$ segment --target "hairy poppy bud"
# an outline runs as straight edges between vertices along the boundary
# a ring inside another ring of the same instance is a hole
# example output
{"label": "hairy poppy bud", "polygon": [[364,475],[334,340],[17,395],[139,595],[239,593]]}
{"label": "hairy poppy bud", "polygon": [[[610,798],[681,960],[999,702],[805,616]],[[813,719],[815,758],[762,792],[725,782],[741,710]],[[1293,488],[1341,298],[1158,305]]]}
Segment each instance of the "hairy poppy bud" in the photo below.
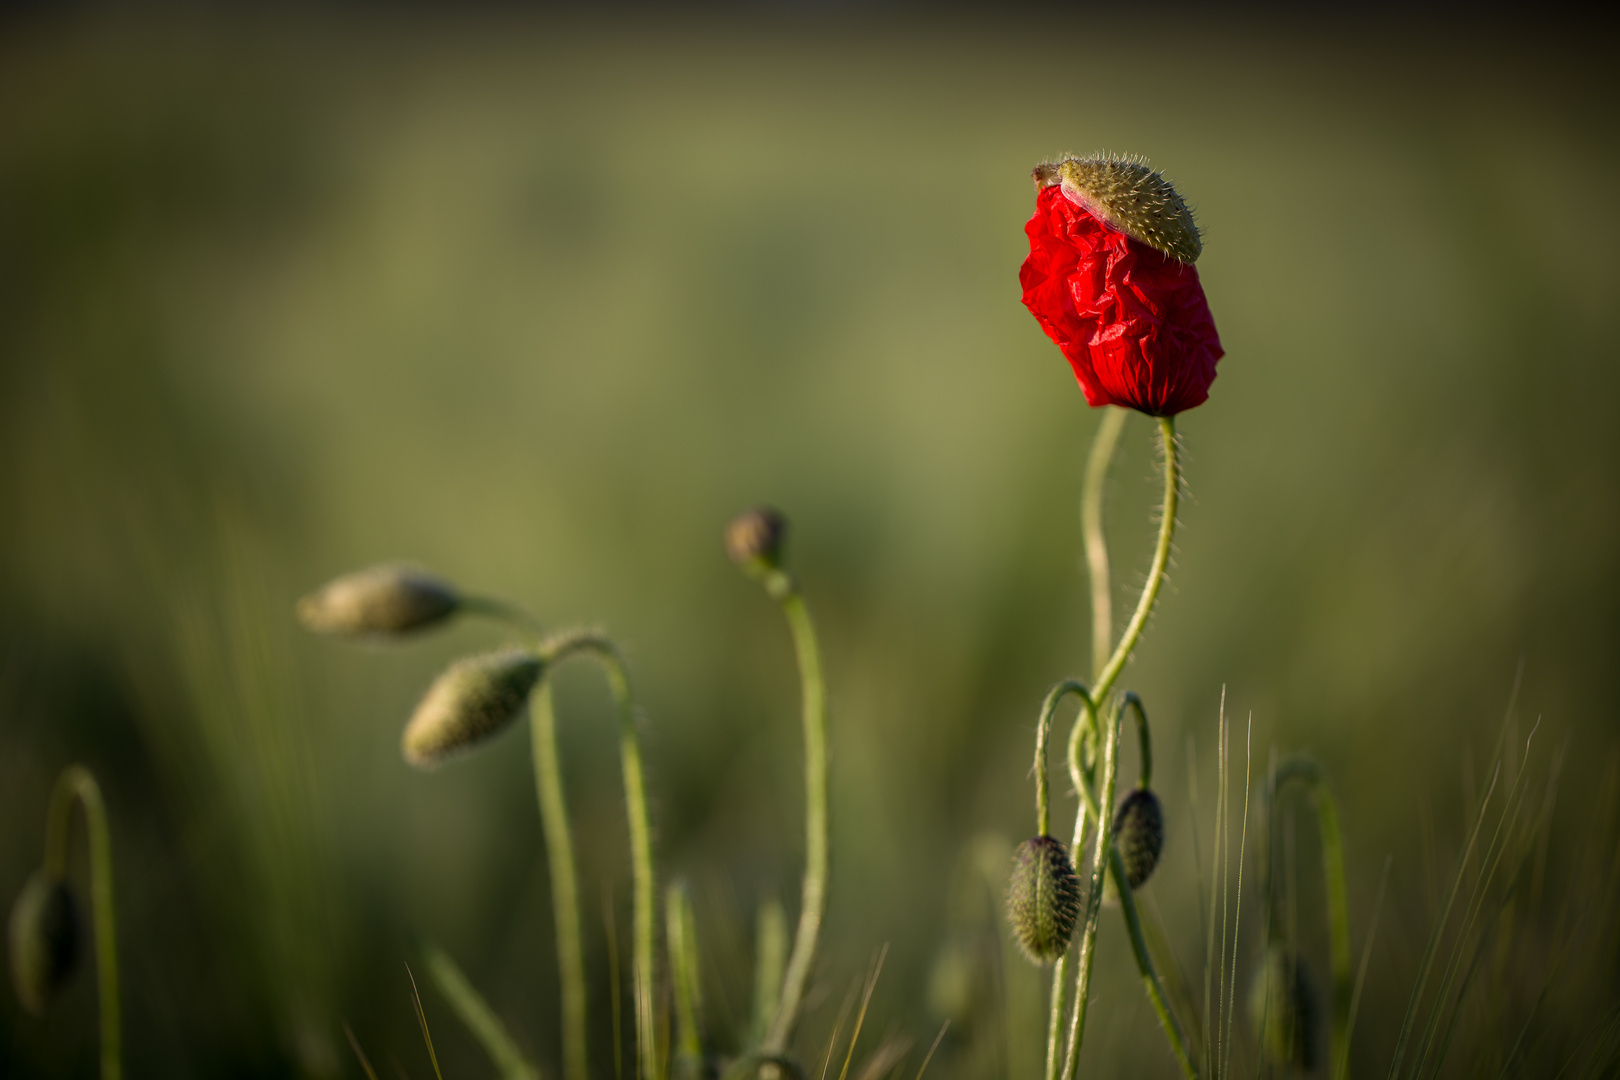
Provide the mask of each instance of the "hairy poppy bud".
{"label": "hairy poppy bud", "polygon": [[1133,891],[1145,884],[1154,871],[1164,844],[1164,825],[1161,804],[1150,789],[1140,788],[1131,792],[1119,806],[1112,825],[1113,836],[1125,865],[1127,880]]}
{"label": "hairy poppy bud", "polygon": [[380,565],[337,578],[298,602],[297,614],[306,627],[320,633],[351,636],[404,634],[425,628],[450,617],[460,607],[460,598],[452,585],[432,575],[404,565]]}
{"label": "hairy poppy bud", "polygon": [[1139,161],[1106,156],[1042,164],[1033,173],[1039,188],[1036,211],[1025,227],[1031,251],[1019,271],[1024,303],[1066,357],[1091,406],[1119,405],[1157,416],[1170,416],[1205,402],[1222,349],[1193,261],[1202,247],[1190,210],[1164,177]]}
{"label": "hairy poppy bud", "polygon": [[1264,1052],[1276,1066],[1308,1072],[1314,1068],[1316,1061],[1317,1030],[1319,1021],[1316,996],[1303,962],[1296,957],[1291,964],[1287,947],[1279,942],[1268,946],[1264,964],[1252,988],[1248,1003],[1251,1019],[1262,1039]]}
{"label": "hairy poppy bud", "polygon": [[1050,836],[1039,836],[1022,843],[1015,852],[1007,896],[1008,917],[1019,943],[1031,960],[1038,964],[1054,963],[1067,950],[1080,910],[1082,888],[1064,845]]}
{"label": "hairy poppy bud", "polygon": [[78,956],[80,931],[76,904],[65,880],[38,871],[28,881],[14,904],[10,924],[10,942],[13,982],[19,1002],[32,1014],[43,1017],[50,1002],[71,974]]}
{"label": "hairy poppy bud", "polygon": [[511,649],[458,660],[433,681],[414,713],[402,737],[404,758],[414,766],[429,767],[500,732],[520,715],[545,666],[534,652],[524,649]]}
{"label": "hairy poppy bud", "polygon": [[739,514],[729,522],[725,530],[724,539],[727,555],[735,564],[752,573],[761,573],[779,567],[781,549],[787,530],[787,520],[780,512],[768,507],[757,507]]}

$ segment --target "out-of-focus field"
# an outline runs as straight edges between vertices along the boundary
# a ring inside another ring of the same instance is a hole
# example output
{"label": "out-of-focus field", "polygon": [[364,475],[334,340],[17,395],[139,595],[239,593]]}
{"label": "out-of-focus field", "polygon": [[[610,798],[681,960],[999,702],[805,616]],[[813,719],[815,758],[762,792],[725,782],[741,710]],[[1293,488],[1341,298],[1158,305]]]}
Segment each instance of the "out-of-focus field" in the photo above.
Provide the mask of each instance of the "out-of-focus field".
{"label": "out-of-focus field", "polygon": [[[800,1048],[817,1063],[846,988],[885,941],[891,946],[865,1034],[931,1039],[945,1011],[959,1014],[931,1076],[1031,1075],[1040,1052],[1039,979],[994,961],[992,895],[974,871],[974,845],[1033,831],[1028,763],[1036,708],[1049,685],[1090,665],[1076,505],[1095,416],[1018,297],[1032,165],[1046,155],[1106,148],[1148,155],[1196,204],[1207,242],[1199,267],[1227,352],[1208,404],[1182,417],[1189,485],[1173,578],[1125,683],[1148,702],[1170,829],[1164,867],[1145,891],[1195,987],[1203,986],[1189,769],[1196,766],[1205,875],[1218,707],[1252,730],[1257,777],[1272,746],[1317,754],[1342,801],[1358,950],[1387,853],[1394,858],[1354,1050],[1363,1072],[1382,1072],[1522,667],[1514,731],[1537,778],[1563,762],[1545,855],[1484,971],[1513,1009],[1469,1024],[1524,1023],[1558,955],[1571,955],[1536,1023],[1536,1062],[1563,1060],[1619,1001],[1608,919],[1571,948],[1569,901],[1599,898],[1615,848],[1615,662],[1620,653],[1620,162],[1615,85],[1592,42],[1430,33],[1396,44],[1365,28],[785,14],[688,22],[365,13],[277,18],[263,11],[230,19],[12,21],[0,49],[0,889],[6,904],[39,860],[46,794],[61,765],[82,759],[102,777],[112,806],[131,1076],[356,1076],[344,1019],[384,1069],[429,1075],[404,975],[419,934],[450,950],[550,1077],[557,1075],[557,995],[547,881],[524,732],[429,776],[402,763],[397,734],[416,697],[443,662],[501,637],[473,623],[394,649],[307,638],[291,618],[294,598],[336,572],[400,556],[527,605],[549,623],[598,622],[627,643],[645,710],[661,872],[693,882],[714,1033],[732,1045],[746,1023],[754,906],[774,894],[795,909],[802,853],[797,686],[781,617],[722,557],[718,531],[733,511],[764,500],[792,515],[791,555],[825,636],[833,708],[834,872],[826,946]],[[604,906],[626,919],[624,830],[608,702],[588,668],[560,676],[563,749],[580,838],[597,1067],[610,1076]],[[1114,914],[1105,911],[1085,1067],[1109,1075],[1174,1076]],[[43,1024],[0,992],[0,1074],[91,1076],[95,994],[83,976]],[[1132,420],[1109,507],[1121,608],[1146,569],[1156,487],[1150,423]],[[446,1076],[487,1075],[489,1064],[436,996],[423,992]],[[1325,949],[1315,878],[1301,870],[1300,922],[1309,956]],[[967,1008],[936,961],[944,944],[973,943]],[[1239,954],[1241,995],[1258,950],[1252,905]],[[1300,818],[1298,862],[1313,867],[1315,830]],[[1058,784],[1060,833],[1074,802]]]}

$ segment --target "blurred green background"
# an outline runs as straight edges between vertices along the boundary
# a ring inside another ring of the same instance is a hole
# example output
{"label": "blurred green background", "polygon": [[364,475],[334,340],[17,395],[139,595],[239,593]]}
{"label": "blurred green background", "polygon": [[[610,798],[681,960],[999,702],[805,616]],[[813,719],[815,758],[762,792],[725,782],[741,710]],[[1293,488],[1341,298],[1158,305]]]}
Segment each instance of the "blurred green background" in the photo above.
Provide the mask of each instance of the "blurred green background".
{"label": "blurred green background", "polygon": [[[1370,966],[1355,1060],[1381,1071],[1522,666],[1515,722],[1535,776],[1564,762],[1544,860],[1547,895],[1520,904],[1516,961],[1497,964],[1505,995],[1469,1023],[1536,1023],[1536,1062],[1564,1060],[1620,1000],[1607,867],[1614,854],[1615,666],[1620,647],[1619,98],[1594,36],[1296,22],[893,14],[781,9],[722,17],[395,13],[10,16],[0,48],[0,891],[9,899],[38,862],[48,785],[74,759],[101,776],[113,811],[131,1076],[357,1076],[344,1019],[385,1072],[428,1075],[403,966],[424,934],[453,952],[527,1049],[555,1076],[558,1030],[549,893],[523,732],[430,776],[401,762],[397,734],[417,695],[447,659],[501,639],[474,623],[388,650],[307,638],[291,618],[294,598],[340,571],[399,557],[527,605],[550,624],[600,623],[627,645],[644,705],[662,873],[693,882],[715,1039],[733,1046],[746,1022],[754,908],[772,895],[795,907],[802,853],[797,686],[781,617],[722,557],[719,529],[735,510],[770,501],[792,516],[791,556],[824,633],[833,709],[834,873],[826,948],[799,1046],[817,1061],[848,983],[889,942],[864,1046],[890,1033],[927,1045],[945,1014],[957,1017],[931,1075],[1025,1076],[1040,1054],[1040,980],[996,958],[994,893],[976,867],[1033,829],[1028,764],[1035,711],[1048,685],[1089,665],[1089,620],[1075,506],[1096,416],[1018,298],[1032,164],[1064,150],[1144,153],[1196,204],[1207,238],[1199,268],[1227,351],[1208,404],[1182,417],[1190,484],[1171,584],[1127,678],[1152,713],[1170,835],[1164,868],[1146,891],[1193,983],[1202,985],[1190,780],[1197,782],[1205,874],[1218,706],[1252,729],[1257,776],[1271,747],[1316,753],[1343,803],[1358,950],[1388,853],[1391,895]],[[597,1067],[610,1062],[604,908],[628,918],[623,823],[607,696],[589,668],[561,676],[559,711],[582,858]],[[1114,916],[1105,912],[1086,1067],[1174,1076]],[[92,1076],[94,992],[83,976],[43,1023],[0,994],[0,1074]],[[1132,603],[1147,563],[1157,485],[1150,424],[1134,418],[1112,477],[1117,607]],[[423,991],[447,1077],[492,1071],[437,997]],[[1586,927],[1562,1005],[1529,1012],[1571,925]],[[1309,874],[1301,872],[1305,942],[1322,952]],[[1258,951],[1248,907],[1239,986]]]}

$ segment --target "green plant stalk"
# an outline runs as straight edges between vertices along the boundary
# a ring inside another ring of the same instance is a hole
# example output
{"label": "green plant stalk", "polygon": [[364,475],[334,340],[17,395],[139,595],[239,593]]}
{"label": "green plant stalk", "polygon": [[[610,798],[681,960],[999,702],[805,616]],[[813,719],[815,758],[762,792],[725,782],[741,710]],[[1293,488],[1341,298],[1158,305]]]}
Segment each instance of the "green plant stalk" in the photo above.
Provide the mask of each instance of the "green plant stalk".
{"label": "green plant stalk", "polygon": [[786,918],[780,901],[772,897],[760,903],[756,921],[756,942],[753,1017],[750,1029],[750,1042],[757,1044],[763,1041],[778,1010],[787,954]]}
{"label": "green plant stalk", "polygon": [[588,1080],[587,996],[575,856],[557,746],[553,698],[549,680],[543,680],[531,697],[531,739],[535,779],[548,859],[561,991],[563,1073],[566,1080]]}
{"label": "green plant stalk", "polygon": [[[1064,697],[1071,693],[1080,698],[1082,711],[1071,728],[1069,755],[1076,758],[1079,753],[1079,739],[1089,723],[1094,726],[1095,709],[1085,685],[1071,678],[1053,686],[1043,703],[1037,727],[1035,758],[1033,768],[1036,777],[1037,835],[1049,835],[1050,822],[1048,764],[1047,747],[1053,715]],[[1065,1012],[1069,969],[1069,955],[1067,951],[1054,964],[1047,1033],[1046,1080],[1057,1080],[1062,1044],[1062,1023]],[[1077,850],[1082,840],[1088,805],[1093,813],[1095,806],[1084,802],[1079,810],[1072,850]]]}
{"label": "green plant stalk", "polygon": [[72,764],[59,775],[51,795],[47,813],[45,871],[57,879],[65,877],[69,851],[69,829],[73,803],[78,802],[83,808],[88,840],[93,925],[96,943],[100,1030],[100,1068],[102,1080],[118,1080],[121,1076],[121,1022],[110,831],[105,805],[99,785],[86,767]]}
{"label": "green plant stalk", "polygon": [[[1101,906],[1102,877],[1111,845],[1111,831],[1099,815],[1097,833],[1092,859],[1077,964],[1075,995],[1066,1056],[1062,1075],[1065,1080],[1073,1080],[1076,1074],[1088,1007],[1089,986]],[[1111,716],[1104,743],[1100,797],[1093,811],[1102,806],[1112,806],[1116,784],[1119,735],[1122,717],[1121,710],[1115,710]],[[1078,791],[1085,789],[1085,779],[1079,758],[1071,754],[1069,762],[1071,777]],[[1079,849],[1082,839],[1078,827],[1074,848]]]}
{"label": "green plant stalk", "polygon": [[1178,1063],[1188,1080],[1197,1080],[1198,1074],[1185,1036],[1168,1002],[1148,949],[1132,890],[1129,885],[1122,857],[1117,847],[1111,847],[1109,853],[1109,872],[1117,889],[1127,932],[1145,989]]}
{"label": "green plant stalk", "polygon": [[666,939],[670,960],[674,996],[676,1031],[675,1047],[676,1075],[697,1076],[701,1068],[703,1051],[700,1016],[700,988],[695,923],[684,883],[677,882],[667,888],[665,901]]}
{"label": "green plant stalk", "polygon": [[1310,792],[1320,835],[1329,937],[1333,1006],[1330,1040],[1331,1075],[1338,1080],[1348,1076],[1349,1064],[1348,1038],[1353,981],[1352,960],[1343,839],[1337,808],[1319,765],[1309,758],[1293,757],[1278,764],[1266,795],[1266,847],[1262,874],[1266,900],[1270,910],[1268,926],[1279,925],[1278,901],[1272,879],[1275,842],[1275,816],[1277,801],[1285,787],[1293,782],[1303,786]]}
{"label": "green plant stalk", "polygon": [[613,641],[594,631],[570,631],[550,638],[539,650],[548,664],[556,664],[575,653],[589,653],[601,663],[619,713],[619,739],[630,846],[633,890],[633,958],[637,1008],[638,1052],[643,1078],[654,1080],[661,1075],[658,1037],[653,1010],[657,974],[655,952],[656,897],[650,821],[644,771],[636,728],[635,709],[627,669]]}
{"label": "green plant stalk", "polygon": [[1081,508],[1082,533],[1090,580],[1093,618],[1092,632],[1093,678],[1098,680],[1107,663],[1113,636],[1111,579],[1108,551],[1103,519],[1107,475],[1129,412],[1125,408],[1107,407],[1097,430],[1087,462]]}
{"label": "green plant stalk", "polygon": [[1180,470],[1173,417],[1159,417],[1159,423],[1164,456],[1165,484],[1159,532],[1152,564],[1138,604],[1115,649],[1096,677],[1092,695],[1094,701],[1102,708],[1142,634],[1162,586],[1171,554],[1179,502]]}
{"label": "green plant stalk", "polygon": [[481,1044],[504,1080],[539,1080],[539,1070],[523,1054],[493,1011],[450,956],[432,942],[423,942],[421,949],[429,976],[462,1022]]}
{"label": "green plant stalk", "polygon": [[767,592],[780,601],[793,638],[801,680],[806,782],[806,868],[803,881],[800,917],[785,976],[778,1012],[762,1048],[765,1054],[775,1056],[785,1053],[791,1040],[815,956],[821,923],[824,915],[829,858],[828,823],[828,776],[825,695],[818,642],[811,618],[799,590],[784,572],[774,571],[766,581]]}
{"label": "green plant stalk", "polygon": [[[1038,721],[1033,769],[1036,783],[1037,836],[1045,836],[1050,834],[1049,777],[1047,748],[1053,715],[1064,697],[1072,693],[1081,699],[1083,709],[1088,717],[1094,713],[1094,708],[1085,684],[1070,678],[1059,683],[1050,690],[1043,703]],[[1083,718],[1076,718],[1076,730],[1080,729]]]}

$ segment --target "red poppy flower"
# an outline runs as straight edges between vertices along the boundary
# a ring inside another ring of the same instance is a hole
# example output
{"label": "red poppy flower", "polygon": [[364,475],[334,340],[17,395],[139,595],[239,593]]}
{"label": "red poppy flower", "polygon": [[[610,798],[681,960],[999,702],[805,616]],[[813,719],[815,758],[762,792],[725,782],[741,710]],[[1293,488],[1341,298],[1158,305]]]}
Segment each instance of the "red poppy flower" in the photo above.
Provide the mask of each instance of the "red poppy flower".
{"label": "red poppy flower", "polygon": [[[1025,227],[1031,250],[1020,271],[1024,303],[1067,358],[1091,406],[1121,405],[1155,416],[1173,415],[1204,402],[1223,351],[1194,265],[1167,252],[1196,256],[1200,245],[1189,213],[1165,180],[1138,163],[1096,159],[1037,168],[1037,209]],[[1142,210],[1142,184],[1150,182],[1162,205]],[[1086,189],[1085,178],[1101,179],[1103,186]],[[1122,177],[1137,188],[1128,191],[1118,185]]]}

